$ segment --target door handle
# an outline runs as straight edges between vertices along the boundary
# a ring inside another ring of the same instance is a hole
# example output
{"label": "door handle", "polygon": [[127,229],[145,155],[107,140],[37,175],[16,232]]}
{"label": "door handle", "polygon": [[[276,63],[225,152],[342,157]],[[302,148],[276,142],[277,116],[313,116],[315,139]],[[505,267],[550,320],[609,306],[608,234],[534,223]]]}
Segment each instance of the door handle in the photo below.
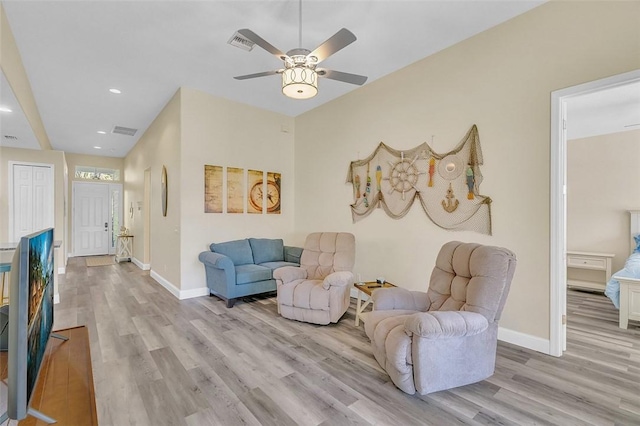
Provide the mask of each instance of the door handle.
{"label": "door handle", "polygon": [[105,222],[105,229],[104,229],[106,233],[108,230],[108,222]]}

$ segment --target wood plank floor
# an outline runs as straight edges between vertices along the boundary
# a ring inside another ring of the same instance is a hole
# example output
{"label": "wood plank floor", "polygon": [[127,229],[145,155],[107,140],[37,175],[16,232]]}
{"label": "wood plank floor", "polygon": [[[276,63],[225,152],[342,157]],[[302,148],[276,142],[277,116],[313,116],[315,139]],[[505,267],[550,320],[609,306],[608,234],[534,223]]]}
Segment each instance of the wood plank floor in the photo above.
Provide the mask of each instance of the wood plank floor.
{"label": "wood plank floor", "polygon": [[503,343],[499,344],[496,374],[485,382],[421,397],[409,396],[396,389],[374,359],[362,327],[353,327],[353,306],[337,325],[317,326],[279,318],[273,298],[248,298],[229,309],[218,298],[204,297],[179,301],[131,263],[88,268],[81,259],[71,259],[61,280],[60,304],[56,305],[56,329],[85,324],[89,329],[99,424],[103,426],[148,425],[368,425],[531,424],[568,425],[640,425],[640,326],[633,322],[627,331],[617,328],[617,312],[605,296],[571,291],[569,295],[569,337],[566,355],[558,359]]}

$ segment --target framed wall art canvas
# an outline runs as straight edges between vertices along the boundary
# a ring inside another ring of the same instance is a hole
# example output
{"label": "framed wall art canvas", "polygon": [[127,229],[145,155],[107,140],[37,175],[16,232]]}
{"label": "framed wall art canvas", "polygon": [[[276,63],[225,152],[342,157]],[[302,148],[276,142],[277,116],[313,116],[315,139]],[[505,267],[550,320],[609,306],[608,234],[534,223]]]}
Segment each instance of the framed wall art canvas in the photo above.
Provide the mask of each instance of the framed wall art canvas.
{"label": "framed wall art canvas", "polygon": [[266,187],[265,191],[266,201],[265,201],[268,214],[281,214],[281,174],[274,172],[268,172],[267,175]]}
{"label": "framed wall art canvas", "polygon": [[252,170],[248,170],[247,179],[247,213],[254,214],[258,214],[263,213],[264,197],[264,186],[263,171]]}
{"label": "framed wall art canvas", "polygon": [[239,168],[227,167],[227,213],[244,213],[244,168]]}
{"label": "framed wall art canvas", "polygon": [[222,205],[223,197],[222,199],[223,189],[223,168],[220,166],[204,165],[204,172],[205,185],[204,194],[204,207],[205,213],[222,213],[223,206]]}

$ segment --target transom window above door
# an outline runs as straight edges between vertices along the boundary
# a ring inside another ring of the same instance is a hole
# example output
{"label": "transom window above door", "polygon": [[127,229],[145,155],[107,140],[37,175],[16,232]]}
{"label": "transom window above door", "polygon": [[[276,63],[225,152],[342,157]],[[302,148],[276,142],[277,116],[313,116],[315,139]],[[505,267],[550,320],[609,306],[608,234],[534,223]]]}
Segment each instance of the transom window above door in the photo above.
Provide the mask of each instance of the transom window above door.
{"label": "transom window above door", "polygon": [[75,166],[75,179],[85,179],[107,181],[120,181],[120,169],[99,168],[86,166]]}

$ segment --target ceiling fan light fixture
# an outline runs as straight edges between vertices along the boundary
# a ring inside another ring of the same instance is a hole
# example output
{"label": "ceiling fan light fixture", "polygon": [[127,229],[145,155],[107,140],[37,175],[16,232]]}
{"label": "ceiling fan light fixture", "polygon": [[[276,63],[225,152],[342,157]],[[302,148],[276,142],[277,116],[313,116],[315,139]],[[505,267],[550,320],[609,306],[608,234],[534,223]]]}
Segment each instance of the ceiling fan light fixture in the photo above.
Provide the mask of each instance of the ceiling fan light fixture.
{"label": "ceiling fan light fixture", "polygon": [[317,73],[315,70],[305,67],[293,67],[291,68],[286,68],[282,73],[282,91],[285,96],[294,99],[308,99],[317,95],[318,91],[318,78]]}

